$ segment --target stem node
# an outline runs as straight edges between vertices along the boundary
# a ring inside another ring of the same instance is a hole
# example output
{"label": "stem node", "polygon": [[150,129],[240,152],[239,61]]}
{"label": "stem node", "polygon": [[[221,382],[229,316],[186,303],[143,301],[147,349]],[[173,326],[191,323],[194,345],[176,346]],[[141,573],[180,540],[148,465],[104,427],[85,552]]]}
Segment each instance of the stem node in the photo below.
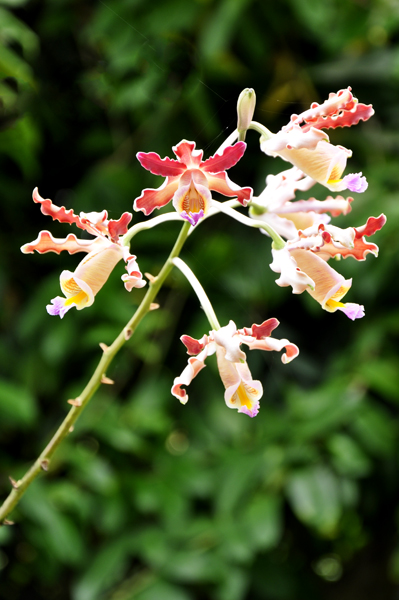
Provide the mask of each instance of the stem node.
{"label": "stem node", "polygon": [[40,466],[43,471],[47,472],[49,466],[50,460],[46,458],[40,461]]}
{"label": "stem node", "polygon": [[82,402],[80,398],[75,398],[77,399],[71,399],[66,402],[71,405],[76,407],[80,407],[82,404]]}
{"label": "stem node", "polygon": [[155,282],[157,279],[157,277],[156,277],[151,274],[146,272],[145,274],[144,272],[145,277],[148,279],[151,284],[155,283]]}
{"label": "stem node", "polygon": [[125,328],[124,331],[124,337],[126,341],[129,340],[133,333],[133,330],[130,328]]}

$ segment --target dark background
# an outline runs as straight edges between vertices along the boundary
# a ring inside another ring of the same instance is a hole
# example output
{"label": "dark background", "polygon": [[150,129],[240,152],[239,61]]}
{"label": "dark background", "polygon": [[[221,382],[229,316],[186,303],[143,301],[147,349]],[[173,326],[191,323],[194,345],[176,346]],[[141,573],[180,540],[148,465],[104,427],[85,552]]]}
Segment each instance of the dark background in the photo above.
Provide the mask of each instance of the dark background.
{"label": "dark background", "polygon": [[[295,113],[349,85],[360,102],[373,103],[377,115],[353,129],[332,130],[330,140],[354,150],[347,172],[364,171],[370,188],[355,199],[351,214],[334,222],[344,227],[362,225],[370,215],[388,214],[388,224],[372,241],[380,245],[380,257],[357,263],[350,258],[337,264],[337,270],[354,280],[347,300],[365,304],[366,318],[352,323],[341,313],[327,314],[307,295],[293,296],[290,289],[275,286],[269,239],[222,216],[207,221],[191,236],[182,253],[206,289],[222,325],[233,319],[240,328],[274,316],[282,322],[275,336],[288,338],[300,347],[301,355],[285,367],[276,353],[248,353],[251,371],[265,386],[259,415],[254,421],[226,408],[215,361],[211,360],[190,387],[190,402],[184,407],[169,393],[173,378],[183,370],[187,358],[179,335],[201,336],[210,329],[184,277],[174,271],[160,295],[161,309],[149,314],[107,373],[117,384],[102,387],[52,461],[48,475],[34,482],[11,517],[16,525],[0,528],[0,596],[1,600],[392,600],[399,598],[398,492],[399,314],[398,302],[399,130],[399,5],[391,0],[281,0],[275,3],[252,0],[115,0],[92,2],[85,0],[0,0],[0,95],[2,99],[0,143],[1,243],[0,440],[0,493],[5,498],[10,488],[8,477],[20,478],[67,414],[66,400],[78,395],[100,357],[99,342],[110,343],[139,304],[143,290],[126,293],[119,279],[124,269],[120,264],[89,310],[69,312],[62,321],[48,316],[44,306],[59,293],[59,272],[74,269],[80,257],[65,255],[22,255],[18,249],[45,228],[63,238],[70,229],[43,216],[31,199],[32,188],[75,212],[107,209],[111,218],[118,218],[146,186],[158,187],[162,180],[141,169],[134,155],[140,150],[172,156],[171,147],[184,138],[192,140],[210,156],[235,126],[237,96],[244,87],[255,87],[258,101],[255,118],[275,132]],[[181,227],[172,222],[138,235],[131,246],[143,272],[158,273]],[[246,156],[228,173],[239,185],[251,185],[260,194],[267,174],[285,168],[284,162],[260,154],[257,135],[250,131]],[[311,192],[321,201],[329,193],[318,185]]]}

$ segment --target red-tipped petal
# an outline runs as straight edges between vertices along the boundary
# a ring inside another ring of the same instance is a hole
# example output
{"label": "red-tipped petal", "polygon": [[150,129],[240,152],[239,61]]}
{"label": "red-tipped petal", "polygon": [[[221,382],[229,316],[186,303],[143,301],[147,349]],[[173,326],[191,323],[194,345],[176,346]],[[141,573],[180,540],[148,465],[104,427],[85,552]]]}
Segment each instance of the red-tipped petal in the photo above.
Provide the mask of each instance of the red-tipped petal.
{"label": "red-tipped petal", "polygon": [[138,152],[136,156],[142,166],[147,170],[156,175],[167,177],[171,176],[173,177],[181,175],[187,168],[185,164],[180,161],[168,158],[161,159],[157,153],[153,152],[148,153]]}
{"label": "red-tipped petal", "polygon": [[279,322],[276,318],[272,318],[265,321],[260,325],[253,324],[252,329],[252,335],[257,339],[261,339],[270,336],[273,330],[279,326]]}
{"label": "red-tipped petal", "polygon": [[246,142],[237,142],[235,145],[225,148],[222,154],[216,154],[201,163],[200,168],[202,171],[212,173],[219,173],[232,167],[240,160],[244,153],[246,148]]}
{"label": "red-tipped petal", "polygon": [[180,339],[187,349],[187,353],[190,355],[198,355],[204,348],[208,342],[208,336],[204,335],[199,341],[187,335],[183,335]]}
{"label": "red-tipped petal", "polygon": [[169,203],[172,199],[174,194],[178,187],[179,176],[175,178],[167,178],[163,184],[157,189],[145,189],[140,196],[134,202],[134,210],[141,210],[145,215],[149,215],[155,208],[160,208]]}
{"label": "red-tipped petal", "polygon": [[357,228],[355,228],[357,238],[364,236],[368,237],[372,235],[377,231],[378,231],[385,225],[386,221],[386,217],[383,213],[377,218],[373,217],[369,217],[365,225]]}
{"label": "red-tipped petal", "polygon": [[198,168],[201,162],[203,154],[203,150],[195,150],[195,142],[190,142],[183,139],[181,142],[172,148],[173,151],[178,158],[179,161],[187,166],[187,168]]}
{"label": "red-tipped petal", "polygon": [[108,231],[112,241],[116,241],[119,236],[123,235],[127,232],[128,228],[128,224],[129,224],[132,218],[132,214],[126,211],[120,218],[119,220],[109,220],[108,227]]}
{"label": "red-tipped petal", "polygon": [[64,239],[60,239],[54,238],[50,232],[46,231],[41,231],[39,234],[37,239],[22,246],[21,251],[25,254],[32,253],[36,251],[40,253],[54,252],[58,254],[65,250],[72,254],[79,252],[91,252],[93,249],[93,245],[97,240],[78,240],[74,234],[70,234]]}
{"label": "red-tipped petal", "polygon": [[231,197],[236,195],[238,200],[243,206],[246,206],[252,197],[253,192],[252,188],[248,187],[242,188],[230,180],[225,172],[214,174],[207,174],[207,177],[210,189],[218,192],[223,195]]}
{"label": "red-tipped petal", "polygon": [[41,212],[45,215],[51,216],[53,220],[57,220],[62,223],[67,223],[71,224],[73,223],[82,229],[86,230],[87,226],[83,223],[79,216],[75,215],[72,209],[66,210],[65,207],[59,207],[54,204],[50,199],[43,199],[40,195],[37,186],[33,192],[32,196],[35,203],[39,203],[41,206]]}

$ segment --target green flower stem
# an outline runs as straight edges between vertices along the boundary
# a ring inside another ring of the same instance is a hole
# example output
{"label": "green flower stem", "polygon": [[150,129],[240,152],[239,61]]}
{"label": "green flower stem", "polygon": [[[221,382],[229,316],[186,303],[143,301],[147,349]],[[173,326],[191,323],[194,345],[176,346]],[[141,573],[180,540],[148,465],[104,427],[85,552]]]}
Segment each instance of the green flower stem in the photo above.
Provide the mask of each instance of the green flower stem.
{"label": "green flower stem", "polygon": [[225,203],[221,203],[213,201],[214,205],[217,205],[220,212],[222,212],[238,221],[247,226],[252,227],[263,229],[266,231],[273,240],[273,247],[276,249],[281,249],[285,247],[286,243],[274,229],[269,225],[263,221],[262,221],[247,217],[233,209]]}
{"label": "green flower stem", "polygon": [[263,125],[262,124],[252,120],[248,128],[256,131],[266,140],[270,139],[274,134]]}
{"label": "green flower stem", "polygon": [[121,348],[132,335],[143,318],[151,309],[151,305],[173,267],[173,259],[178,256],[187,238],[190,224],[185,222],[173,248],[159,275],[152,280],[145,296],[133,316],[114,341],[110,347],[103,346],[103,354],[91,378],[79,397],[73,400],[74,404],[64,420],[46,447],[21,480],[17,481],[11,480],[13,489],[0,508],[0,524],[7,524],[6,518],[15,507],[29,486],[42,471],[47,471],[50,460],[56,450],[61,443],[72,430],[73,426],[93,395],[102,383],[113,383],[106,376],[106,372],[112,361]]}
{"label": "green flower stem", "polygon": [[135,235],[140,232],[149,229],[158,225],[163,222],[175,220],[183,221],[183,218],[175,211],[166,213],[145,221],[133,225],[123,237],[122,240],[122,245],[127,246]]}
{"label": "green flower stem", "polygon": [[196,294],[213,330],[217,330],[221,328],[217,318],[211,303],[203,287],[193,272],[184,261],[177,257],[172,260],[172,263],[183,273],[191,285]]}
{"label": "green flower stem", "polygon": [[[215,154],[221,154],[225,148],[233,144],[237,141],[244,141],[246,136],[246,131],[241,131],[241,132],[236,129],[231,133],[218,149]],[[264,140],[270,139],[274,134],[268,130],[265,126],[260,123],[255,121],[251,121],[248,127],[248,131],[250,129],[257,131],[261,135]]]}

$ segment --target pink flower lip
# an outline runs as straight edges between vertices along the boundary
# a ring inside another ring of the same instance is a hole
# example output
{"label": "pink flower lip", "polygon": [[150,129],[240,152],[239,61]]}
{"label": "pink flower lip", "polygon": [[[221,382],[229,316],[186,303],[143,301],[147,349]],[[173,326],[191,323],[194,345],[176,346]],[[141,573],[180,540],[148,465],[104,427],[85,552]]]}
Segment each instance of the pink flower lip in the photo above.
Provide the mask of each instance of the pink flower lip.
{"label": "pink flower lip", "polygon": [[188,221],[193,227],[197,224],[200,219],[204,217],[204,212],[202,208],[199,212],[195,213],[191,213],[191,212],[187,213],[186,211],[182,211],[180,214],[182,218]]}
{"label": "pink flower lip", "polygon": [[358,193],[363,193],[368,187],[368,183],[365,176],[362,176],[362,172],[359,173],[349,174],[343,178],[343,182],[350,191]]}
{"label": "pink flower lip", "polygon": [[247,406],[243,405],[240,409],[236,412],[245,414],[252,418],[254,418],[259,412],[259,401],[256,401],[253,406],[251,411]]}

